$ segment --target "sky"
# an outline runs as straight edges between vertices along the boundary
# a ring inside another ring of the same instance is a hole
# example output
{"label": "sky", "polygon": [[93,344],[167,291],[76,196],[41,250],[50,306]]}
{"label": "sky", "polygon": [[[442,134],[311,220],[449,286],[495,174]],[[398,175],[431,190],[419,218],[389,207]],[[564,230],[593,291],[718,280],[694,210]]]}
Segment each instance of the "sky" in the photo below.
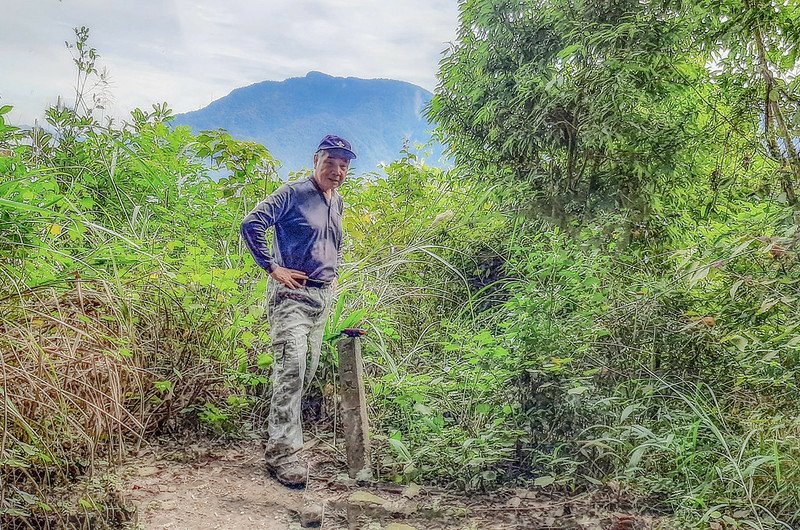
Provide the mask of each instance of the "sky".
{"label": "sky", "polygon": [[335,76],[399,79],[433,90],[441,54],[456,37],[458,0],[7,0],[0,0],[0,106],[13,105],[6,121],[19,125],[31,125],[61,95],[67,103],[74,101],[76,69],[65,41],[75,43],[74,27],[87,26],[90,30],[89,44],[98,52],[97,68],[106,71],[109,83],[104,90],[94,89],[105,101],[106,115],[124,119],[135,106],[149,110],[153,103],[167,102],[176,113],[196,110],[228,94],[233,89],[266,80],[278,80],[301,76],[314,69]]}

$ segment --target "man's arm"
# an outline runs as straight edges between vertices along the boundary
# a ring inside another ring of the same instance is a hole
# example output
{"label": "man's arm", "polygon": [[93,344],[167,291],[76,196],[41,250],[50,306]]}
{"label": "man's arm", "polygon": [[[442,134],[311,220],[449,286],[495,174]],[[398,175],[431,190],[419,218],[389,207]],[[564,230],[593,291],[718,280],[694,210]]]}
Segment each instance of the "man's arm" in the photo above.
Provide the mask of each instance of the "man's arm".
{"label": "man's arm", "polygon": [[267,230],[278,222],[283,214],[288,210],[291,202],[291,189],[287,186],[282,186],[266,199],[258,204],[244,219],[241,225],[241,235],[250,252],[258,265],[271,273],[277,265],[267,243]]}
{"label": "man's arm", "polygon": [[290,288],[294,289],[302,286],[298,280],[308,279],[304,272],[282,267],[276,261],[267,244],[267,230],[278,222],[291,206],[292,196],[292,189],[285,185],[277,190],[265,200],[260,203],[246,216],[241,225],[241,234],[244,241],[257,264],[269,272],[271,277]]}

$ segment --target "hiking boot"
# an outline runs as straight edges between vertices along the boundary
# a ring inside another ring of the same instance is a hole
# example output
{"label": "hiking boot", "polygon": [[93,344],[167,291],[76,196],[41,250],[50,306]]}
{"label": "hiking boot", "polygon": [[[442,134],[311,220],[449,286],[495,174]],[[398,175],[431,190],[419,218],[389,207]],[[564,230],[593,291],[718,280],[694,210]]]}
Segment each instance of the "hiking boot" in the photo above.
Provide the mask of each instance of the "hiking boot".
{"label": "hiking boot", "polygon": [[268,471],[282,484],[288,487],[295,488],[301,488],[305,487],[307,478],[307,466],[297,460],[279,462],[278,464],[267,462],[266,466]]}

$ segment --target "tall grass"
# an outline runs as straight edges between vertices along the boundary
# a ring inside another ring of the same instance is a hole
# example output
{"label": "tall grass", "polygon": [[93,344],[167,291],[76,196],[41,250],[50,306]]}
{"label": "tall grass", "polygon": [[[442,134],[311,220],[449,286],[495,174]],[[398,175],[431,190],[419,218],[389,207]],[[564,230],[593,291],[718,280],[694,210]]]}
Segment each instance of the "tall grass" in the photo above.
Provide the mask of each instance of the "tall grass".
{"label": "tall grass", "polygon": [[731,404],[723,405],[712,388],[702,383],[670,382],[660,375],[651,372],[651,379],[629,381],[615,398],[618,415],[612,425],[596,425],[586,430],[583,450],[601,460],[612,461],[612,467],[618,471],[617,480],[651,493],[653,502],[678,507],[678,513],[687,520],[720,528],[739,527],[759,529],[782,528],[793,529],[800,523],[800,514],[797,510],[800,478],[800,423],[796,418],[759,416],[757,409],[738,417],[732,413]]}
{"label": "tall grass", "polygon": [[8,525],[16,516],[59,526],[67,515],[55,509],[49,494],[51,488],[68,484],[74,477],[93,473],[97,461],[119,460],[131,444],[136,444],[144,434],[145,398],[150,375],[135,363],[128,347],[134,340],[128,334],[113,291],[108,282],[70,281],[66,288],[20,289],[0,299],[0,354],[1,366],[0,403],[3,432],[0,442],[0,458],[3,464],[0,475],[0,517]]}

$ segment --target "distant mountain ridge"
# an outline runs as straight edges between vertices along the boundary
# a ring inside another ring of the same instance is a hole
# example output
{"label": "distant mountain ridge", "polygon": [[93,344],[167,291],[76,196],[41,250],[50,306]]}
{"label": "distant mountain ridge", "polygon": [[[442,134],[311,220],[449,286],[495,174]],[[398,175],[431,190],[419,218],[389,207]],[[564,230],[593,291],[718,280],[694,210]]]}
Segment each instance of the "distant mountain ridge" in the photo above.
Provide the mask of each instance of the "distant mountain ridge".
{"label": "distant mountain ridge", "polygon": [[[282,164],[280,174],[311,167],[313,154],[321,138],[327,134],[337,134],[349,140],[358,156],[351,166],[355,173],[364,173],[376,170],[379,163],[397,159],[404,144],[427,143],[433,128],[424,115],[424,109],[433,96],[429,91],[410,83],[387,79],[370,79],[336,77],[313,71],[305,76],[278,81],[265,81],[237,89],[199,110],[177,115],[174,124],[190,125],[195,132],[206,129],[224,128],[235,138],[255,141],[265,145]],[[430,164],[437,165],[442,151],[441,146],[434,146]]]}

